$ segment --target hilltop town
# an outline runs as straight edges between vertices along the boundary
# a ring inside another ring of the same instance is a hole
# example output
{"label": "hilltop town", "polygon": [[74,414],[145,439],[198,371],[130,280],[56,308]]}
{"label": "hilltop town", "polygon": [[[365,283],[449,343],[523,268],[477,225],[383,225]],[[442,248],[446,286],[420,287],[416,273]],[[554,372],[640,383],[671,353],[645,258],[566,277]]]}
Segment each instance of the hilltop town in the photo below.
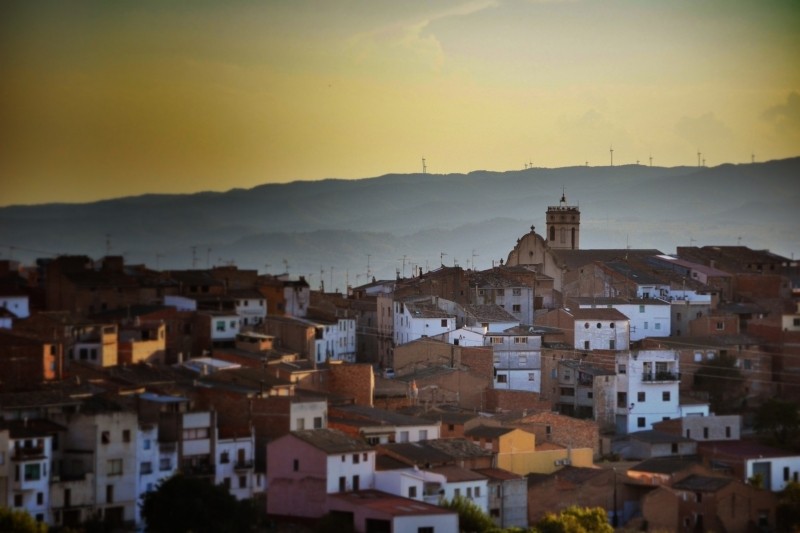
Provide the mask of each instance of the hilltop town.
{"label": "hilltop town", "polygon": [[532,226],[499,263],[486,271],[445,266],[379,279],[335,293],[312,290],[306,278],[264,274],[230,265],[190,270],[155,270],[112,256],[63,255],[29,264],[0,260],[0,506],[24,511],[52,527],[77,527],[93,519],[131,530],[145,527],[140,501],[176,474],[221,485],[238,500],[252,500],[272,523],[312,524],[328,516],[344,517],[356,531],[457,531],[459,515],[441,504],[462,497],[476,504],[499,528],[528,527],[550,512],[576,505],[603,508],[614,527],[671,531],[778,531],[781,492],[800,479],[800,268],[795,260],[747,246],[679,246],[673,256],[656,249],[582,249],[580,209],[564,196],[547,208],[544,232]]}

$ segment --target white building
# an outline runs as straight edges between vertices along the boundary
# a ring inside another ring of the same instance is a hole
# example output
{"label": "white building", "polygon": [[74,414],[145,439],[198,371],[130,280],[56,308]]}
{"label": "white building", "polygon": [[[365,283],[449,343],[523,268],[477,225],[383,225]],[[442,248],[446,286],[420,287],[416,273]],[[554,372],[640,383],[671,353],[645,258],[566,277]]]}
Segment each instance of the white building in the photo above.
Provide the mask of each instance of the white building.
{"label": "white building", "polygon": [[393,324],[394,344],[398,345],[407,343],[425,337],[432,337],[456,329],[456,315],[442,310],[429,298],[394,302],[393,315]]}
{"label": "white building", "polygon": [[652,423],[681,417],[679,394],[680,377],[679,368],[679,358],[677,352],[669,350],[641,350],[637,352],[619,353],[616,357],[617,372],[616,379],[617,405],[616,414],[616,425],[617,433],[624,434],[653,429]]}
{"label": "white building", "polygon": [[574,346],[576,350],[628,350],[630,346],[630,321],[624,314],[615,309],[604,308],[586,309],[577,308],[567,312],[574,318]]}
{"label": "white building", "polygon": [[10,509],[26,511],[38,521],[53,524],[50,512],[50,485],[52,474],[50,470],[53,458],[53,433],[58,430],[57,425],[45,420],[27,420],[0,421],[0,506]]}
{"label": "white building", "polygon": [[0,308],[4,308],[13,313],[16,318],[22,319],[30,317],[29,298],[26,294],[15,294],[4,292],[0,293]]}
{"label": "white building", "polygon": [[515,280],[497,274],[497,270],[493,269],[475,273],[473,279],[474,286],[469,289],[475,293],[475,302],[479,305],[496,305],[512,315],[518,323],[529,324],[533,323],[534,313],[534,289]]}
{"label": "white building", "polygon": [[[132,411],[119,410],[118,406],[107,406],[99,403],[85,406],[80,412],[58,415],[57,421],[67,427],[67,432],[59,447],[60,468],[59,473],[61,480],[84,481],[80,485],[65,488],[84,493],[86,484],[94,497],[91,508],[82,509],[81,519],[85,520],[95,513],[108,522],[118,524],[136,522],[138,499],[138,470],[139,426],[137,415]],[[64,494],[64,501],[73,498],[71,493],[69,498]]]}
{"label": "white building", "polygon": [[495,389],[521,390],[532,392],[541,392],[541,334],[529,327],[514,327],[502,332],[488,333],[485,337],[485,345],[493,347],[494,381],[493,385]]}
{"label": "white building", "polygon": [[240,318],[241,327],[253,326],[262,323],[267,315],[267,303],[263,295],[256,291],[236,290],[238,291],[230,291],[228,295],[234,299],[234,306],[235,312]]}
{"label": "white building", "polygon": [[240,500],[252,498],[254,494],[264,490],[263,483],[259,485],[260,479],[255,475],[254,470],[255,437],[252,429],[249,433],[241,435],[231,434],[218,435],[216,443],[216,454],[217,458],[215,472],[215,484],[221,484],[227,488],[231,494]]}
{"label": "white building", "polygon": [[605,308],[618,310],[629,319],[630,333],[630,341],[638,341],[646,337],[665,337],[670,336],[671,328],[671,308],[669,302],[655,298],[637,299],[581,297],[571,299],[580,309],[590,309]]}

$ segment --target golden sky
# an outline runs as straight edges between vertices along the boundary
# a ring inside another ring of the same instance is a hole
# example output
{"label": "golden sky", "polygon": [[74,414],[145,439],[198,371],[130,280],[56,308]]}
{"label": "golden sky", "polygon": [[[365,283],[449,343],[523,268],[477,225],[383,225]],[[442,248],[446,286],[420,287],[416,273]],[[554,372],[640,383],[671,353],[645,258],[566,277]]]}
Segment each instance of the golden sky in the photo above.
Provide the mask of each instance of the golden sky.
{"label": "golden sky", "polygon": [[800,5],[795,1],[667,0],[546,1],[502,0],[449,1],[343,0],[234,2],[189,1],[39,2],[6,0],[0,3],[0,204],[75,202],[146,193],[176,193],[251,187],[262,183],[420,172],[424,156],[430,173],[521,169],[525,166],[609,165],[609,146],[614,145],[614,164],[647,163],[663,166],[696,165],[698,149],[709,165],[800,156]]}

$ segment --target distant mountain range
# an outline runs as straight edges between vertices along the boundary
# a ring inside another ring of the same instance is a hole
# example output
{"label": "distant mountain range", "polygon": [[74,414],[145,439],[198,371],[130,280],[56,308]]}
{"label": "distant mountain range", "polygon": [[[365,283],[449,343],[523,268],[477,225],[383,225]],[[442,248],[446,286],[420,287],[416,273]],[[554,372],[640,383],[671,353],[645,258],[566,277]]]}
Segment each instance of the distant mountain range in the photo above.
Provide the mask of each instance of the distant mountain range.
{"label": "distant mountain range", "polygon": [[367,282],[367,271],[376,278],[395,277],[397,270],[411,276],[412,265],[431,270],[443,263],[483,269],[506,257],[518,238],[533,226],[544,234],[546,207],[557,204],[564,189],[569,204],[581,206],[581,248],[657,248],[668,254],[683,245],[744,245],[789,256],[800,250],[800,157],[754,164],[667,168],[636,165],[609,167],[575,167],[443,175],[425,174],[391,175],[359,180],[332,180],[262,185],[254,188],[180,195],[145,195],[84,204],[55,204],[0,207],[0,258],[12,257],[28,263],[39,257],[67,253],[102,257],[109,248],[114,255],[124,255],[127,264],[144,263],[156,269],[183,269],[231,263],[272,273],[288,272],[294,276],[305,275],[316,289],[323,269],[326,288],[344,289],[346,275],[351,285]]}

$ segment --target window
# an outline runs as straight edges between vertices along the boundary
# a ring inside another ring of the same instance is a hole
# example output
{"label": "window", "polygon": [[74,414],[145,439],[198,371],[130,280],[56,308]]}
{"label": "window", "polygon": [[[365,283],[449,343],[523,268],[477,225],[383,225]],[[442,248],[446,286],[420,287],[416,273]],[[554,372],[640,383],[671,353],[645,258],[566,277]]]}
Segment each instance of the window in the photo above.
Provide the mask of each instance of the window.
{"label": "window", "polygon": [[637,401],[640,402],[645,402],[646,400],[646,393],[642,391],[639,391],[637,394]]}
{"label": "window", "polygon": [[575,393],[574,388],[570,387],[561,387],[560,390],[560,394],[563,396],[574,396]]}
{"label": "window", "polygon": [[752,368],[752,360],[748,359],[743,359],[743,369],[746,370],[751,370]]}
{"label": "window", "polygon": [[642,427],[646,427],[646,421],[645,417],[638,417],[637,420],[637,427],[644,428]]}
{"label": "window", "polygon": [[[42,492],[38,492],[37,495],[36,499],[37,501],[37,505],[42,505],[44,500]],[[783,470],[788,471],[788,467]]]}
{"label": "window", "polygon": [[230,458],[229,453],[228,451],[223,451],[220,455],[220,463],[222,464],[226,464],[230,462]]}
{"label": "window", "polygon": [[525,355],[520,355],[518,358],[518,364],[521,365],[526,365],[527,363],[527,356]]}
{"label": "window", "polygon": [[409,432],[407,431],[400,431],[399,436],[399,442],[403,443],[408,442],[409,442]]}
{"label": "window", "polygon": [[323,426],[322,421],[322,417],[314,417],[313,425],[314,429],[321,429]]}
{"label": "window", "polygon": [[528,340],[528,338],[526,337],[514,337],[514,343],[517,344],[527,344]]}
{"label": "window", "polygon": [[140,473],[143,474],[148,474],[152,473],[152,463],[150,462],[142,462],[140,465]]}
{"label": "window", "polygon": [[448,320],[446,319],[441,319],[441,327],[443,328],[447,328],[448,326]]}
{"label": "window", "polygon": [[459,488],[455,488],[454,491],[454,495],[455,497],[459,497],[461,492]]}
{"label": "window", "polygon": [[655,324],[654,322],[654,327],[656,330],[660,330],[661,328],[661,323],[657,322]]}
{"label": "window", "polygon": [[724,322],[720,321],[717,321],[716,324],[716,330],[718,330],[719,331],[724,330]]}
{"label": "window", "polygon": [[645,305],[639,305],[639,313],[644,313],[645,311]]}
{"label": "window", "polygon": [[225,330],[225,322],[223,321],[216,321],[216,331],[219,332],[224,332]]}
{"label": "window", "polygon": [[223,486],[224,486],[226,490],[230,490],[231,486],[231,479],[230,477],[226,477],[224,478],[223,479]]}
{"label": "window", "polygon": [[293,462],[293,471],[297,472],[298,470],[299,472],[299,459],[294,459]]}
{"label": "window", "polygon": [[671,453],[673,454],[677,454],[678,452],[678,444],[676,443],[672,443],[671,446]]}
{"label": "window", "polygon": [[609,349],[611,350],[615,350],[615,341],[614,339],[610,339],[609,342]]}
{"label": "window", "polygon": [[535,373],[528,373],[528,381],[531,382],[535,381]]}
{"label": "window", "polygon": [[492,337],[491,338],[491,343],[494,344],[501,344],[503,343],[503,339],[502,337],[498,337],[494,336]]}
{"label": "window", "polygon": [[590,325],[587,321],[584,325],[584,328],[587,329],[591,326]]}
{"label": "window", "polygon": [[597,330],[598,329],[601,329],[602,327],[602,325],[599,321],[596,325]]}
{"label": "window", "polygon": [[209,428],[193,428],[189,429],[183,429],[183,440],[194,440],[207,439],[209,434]]}
{"label": "window", "polygon": [[123,463],[122,459],[112,459],[107,462],[108,470],[108,476],[117,475],[122,475],[123,471]]}
{"label": "window", "polygon": [[304,418],[297,418],[296,421],[296,426],[297,430],[304,430],[305,428],[305,422]]}
{"label": "window", "polygon": [[353,464],[358,464],[360,461],[360,457],[358,453],[352,455],[352,460]]}
{"label": "window", "polygon": [[615,328],[615,324],[616,323],[612,322],[610,323],[609,324],[609,328],[613,329]]}
{"label": "window", "polygon": [[419,431],[419,440],[427,440],[428,438],[428,431],[423,429]]}
{"label": "window", "polygon": [[617,407],[628,407],[627,404],[627,393],[623,392],[618,392],[617,395]]}
{"label": "window", "polygon": [[109,444],[110,442],[110,432],[108,431],[102,431],[101,434],[101,443],[104,444]]}
{"label": "window", "polygon": [[666,402],[670,401],[671,396],[670,391],[663,391],[662,394],[662,400]]}
{"label": "window", "polygon": [[518,313],[521,312],[521,305],[519,304],[513,304],[512,307],[512,312]]}
{"label": "window", "polygon": [[359,475],[354,475],[352,478],[352,491],[356,491],[360,490],[360,480]]}
{"label": "window", "polygon": [[106,488],[106,503],[113,503],[114,501],[114,485],[107,485]]}
{"label": "window", "polygon": [[247,488],[247,476],[243,475],[241,477],[240,475],[238,479],[239,483],[239,488],[242,489]]}
{"label": "window", "polygon": [[726,438],[730,438],[731,436],[731,428],[730,426],[726,426],[725,429],[725,434]]}
{"label": "window", "polygon": [[512,289],[512,294],[515,296],[520,296],[521,294],[521,289],[519,288],[516,288]]}
{"label": "window", "polygon": [[339,492],[345,492],[346,490],[346,477],[340,475],[339,480]]}
{"label": "window", "polygon": [[590,342],[591,341],[587,340],[585,341],[584,342],[584,349],[586,350],[590,350]]}
{"label": "window", "polygon": [[417,497],[417,487],[415,486],[412,486],[408,487],[408,498],[412,498],[412,499]]}
{"label": "window", "polygon": [[170,458],[161,458],[159,462],[159,470],[162,471],[166,471],[171,470],[171,462]]}
{"label": "window", "polygon": [[427,527],[418,527],[417,533],[434,533],[434,527],[430,526],[425,526]]}
{"label": "window", "polygon": [[507,383],[508,381],[508,376],[505,374],[498,374],[497,377],[497,382],[500,383]]}
{"label": "window", "polygon": [[125,444],[126,443],[130,442],[131,438],[131,434],[130,430],[126,429],[122,431],[122,440]]}
{"label": "window", "polygon": [[708,439],[709,437],[709,429],[708,427],[704,427],[703,430],[703,437],[704,439]]}
{"label": "window", "polygon": [[144,439],[143,444],[143,449],[146,450],[150,450],[151,448],[151,440],[149,439]]}
{"label": "window", "polygon": [[649,329],[649,325],[648,321],[644,321],[643,327],[645,330]]}
{"label": "window", "polygon": [[23,495],[21,494],[15,494],[14,499],[14,506],[17,507],[22,507],[23,505]]}
{"label": "window", "polygon": [[618,367],[618,374],[626,374],[626,365],[622,364],[619,364]]}

